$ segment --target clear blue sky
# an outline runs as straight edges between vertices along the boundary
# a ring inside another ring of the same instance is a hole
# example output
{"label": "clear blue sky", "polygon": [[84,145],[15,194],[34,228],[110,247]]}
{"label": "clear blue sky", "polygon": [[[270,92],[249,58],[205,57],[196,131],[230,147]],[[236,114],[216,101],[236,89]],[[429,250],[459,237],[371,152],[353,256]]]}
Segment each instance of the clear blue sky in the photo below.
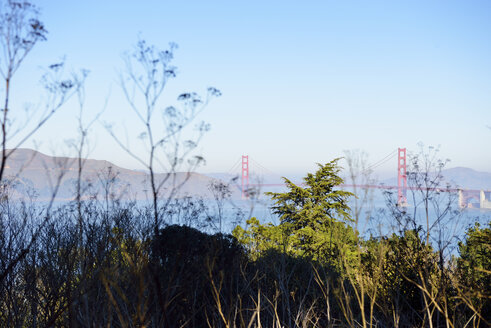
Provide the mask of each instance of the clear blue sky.
{"label": "clear blue sky", "polygon": [[[163,49],[172,41],[178,43],[175,62],[179,69],[178,77],[169,85],[166,95],[170,101],[183,91],[203,92],[209,85],[219,88],[224,95],[211,103],[199,118],[211,123],[212,128],[199,147],[208,162],[201,172],[228,171],[241,154],[248,154],[268,169],[283,174],[302,173],[312,169],[315,162],[324,162],[343,155],[344,149],[363,149],[374,163],[398,147],[416,150],[418,141],[430,145],[441,145],[441,155],[452,160],[449,166],[467,166],[478,170],[491,171],[491,94],[491,1],[154,1],[66,1],[40,0],[35,2],[42,10],[42,19],[49,30],[48,41],[38,45],[16,77],[14,94],[22,101],[37,99],[35,84],[42,68],[65,55],[70,67],[90,69],[91,73],[87,82],[87,117],[96,114],[110,90],[108,105],[102,119],[120,127],[125,126],[130,140],[141,131],[122,97],[117,77],[123,66],[121,54],[135,43],[139,35]],[[39,149],[48,152],[54,148],[62,155],[70,152],[62,150],[63,140],[75,137],[75,103],[71,102],[35,138],[41,145]],[[137,164],[118,148],[99,124],[91,130],[91,158],[106,159],[124,167],[137,168]],[[380,169],[396,173],[396,160]]]}

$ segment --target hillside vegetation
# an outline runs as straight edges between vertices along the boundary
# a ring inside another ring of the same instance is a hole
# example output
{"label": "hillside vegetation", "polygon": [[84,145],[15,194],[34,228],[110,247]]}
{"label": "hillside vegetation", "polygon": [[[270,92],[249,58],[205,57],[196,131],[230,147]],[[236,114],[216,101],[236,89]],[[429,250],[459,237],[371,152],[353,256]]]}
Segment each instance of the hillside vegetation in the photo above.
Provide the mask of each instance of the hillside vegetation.
{"label": "hillside vegetation", "polygon": [[[281,217],[280,225],[262,224],[255,218],[250,218],[245,227],[237,226],[232,235],[212,232],[214,227],[208,222],[198,220],[192,201],[158,209],[168,218],[177,211],[183,212],[181,224],[165,224],[154,234],[152,209],[112,200],[82,202],[82,219],[78,217],[77,204],[73,202],[48,213],[32,202],[11,202],[5,194],[1,199],[0,261],[0,326],[5,327],[134,327],[430,327],[486,327],[489,323],[491,274],[491,226],[474,225],[467,231],[465,240],[456,244],[459,252],[449,256],[441,244],[425,242],[428,231],[422,225],[383,236],[361,238],[356,228],[354,214],[346,202],[352,194],[336,188],[342,181],[337,174],[340,170],[336,160],[320,166],[318,171],[305,177],[305,187],[299,187],[287,181],[289,192],[271,194],[275,204],[272,209]],[[39,213],[49,215],[39,224]]]}

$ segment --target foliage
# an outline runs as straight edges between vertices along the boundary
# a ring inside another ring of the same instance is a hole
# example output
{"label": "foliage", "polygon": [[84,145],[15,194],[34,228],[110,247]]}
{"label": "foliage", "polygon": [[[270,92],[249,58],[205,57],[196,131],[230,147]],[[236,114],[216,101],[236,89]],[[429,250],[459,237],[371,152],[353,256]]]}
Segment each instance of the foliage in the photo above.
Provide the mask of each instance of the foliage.
{"label": "foliage", "polygon": [[348,246],[348,254],[352,253],[355,242],[355,232],[347,223],[352,221],[349,212],[347,201],[353,194],[349,192],[337,189],[344,182],[338,175],[340,168],[337,163],[338,158],[324,165],[318,164],[319,169],[313,174],[309,173],[304,179],[305,187],[296,185],[288,179],[284,178],[285,183],[289,191],[282,193],[268,193],[274,202],[271,210],[280,217],[280,223],[277,227],[271,224],[261,225],[257,219],[253,218],[246,223],[251,226],[246,230],[238,227],[234,230],[234,235],[254,254],[271,248],[283,251],[296,256],[306,256],[322,262],[328,262],[335,266],[339,266],[339,253]]}
{"label": "foliage", "polygon": [[[470,227],[466,233],[466,240],[459,243],[459,252],[460,256],[457,260],[457,277],[454,281],[455,286],[460,292],[457,298],[476,313],[491,313],[491,222],[488,222],[488,227],[482,229],[479,223],[475,223],[474,227]],[[490,317],[486,318],[479,318],[490,322]]]}
{"label": "foliage", "polygon": [[476,223],[474,227],[470,227],[466,234],[466,240],[463,242],[459,242],[459,249],[460,257],[458,260],[458,268],[467,286],[481,290],[484,294],[491,295],[491,221],[486,228],[481,228],[480,224]]}
{"label": "foliage", "polygon": [[310,173],[304,178],[305,189],[296,185],[288,179],[284,178],[285,183],[289,191],[284,193],[267,192],[275,203],[272,207],[274,213],[279,215],[282,224],[287,223],[291,225],[292,230],[300,230],[307,227],[314,229],[319,227],[328,225],[332,220],[351,221],[347,199],[354,194],[338,189],[334,189],[344,182],[338,175],[341,169],[336,162],[340,159],[336,159],[323,165],[318,163],[319,168],[314,174]]}
{"label": "foliage", "polygon": [[[439,253],[426,243],[421,232],[409,230],[404,233],[364,240],[360,237],[351,262],[344,251],[339,252],[338,266],[300,253],[291,245],[284,250],[282,225],[261,224],[255,217],[248,221],[249,229],[235,228],[234,236],[223,234],[207,234],[192,227],[173,225],[162,228],[156,238],[151,232],[152,210],[143,211],[131,203],[114,203],[110,206],[94,201],[82,202],[84,219],[83,243],[79,243],[78,211],[75,203],[58,209],[48,224],[43,227],[33,249],[5,278],[0,286],[0,326],[12,327],[45,326],[175,326],[246,327],[252,322],[251,326],[326,327],[358,327],[358,324],[401,327],[427,326],[426,309],[444,308],[446,294],[450,323],[455,327],[464,326],[469,319],[473,327],[486,326],[485,314],[488,309],[489,267],[489,229],[476,226],[468,231],[454,270],[450,262],[443,272],[438,264]],[[24,222],[26,213],[36,213],[36,209],[27,205],[23,208],[10,205],[9,216],[0,230],[0,265],[7,263],[9,242],[22,243],[22,238],[13,239],[10,233]],[[446,320],[443,316],[431,315],[433,327],[441,327]],[[422,289],[424,285],[430,293],[425,305]],[[449,277],[453,284],[441,284],[442,277]],[[192,221],[195,213],[191,211],[183,222]]]}
{"label": "foliage", "polygon": [[422,313],[424,308],[421,297],[420,290],[415,282],[419,281],[419,272],[422,270],[428,275],[434,278],[435,271],[434,260],[436,256],[430,246],[426,246],[424,242],[420,237],[420,233],[415,230],[408,230],[401,235],[393,234],[389,237],[378,241],[387,245],[381,278],[379,282],[381,295],[380,301],[382,305],[381,310],[386,312],[390,316],[396,318],[394,324],[401,321],[411,323],[417,322],[418,314]]}
{"label": "foliage", "polygon": [[238,241],[242,245],[246,247],[250,256],[253,260],[257,259],[268,250],[275,250],[286,253],[291,253],[291,246],[284,242],[285,236],[281,226],[276,226],[270,223],[263,225],[257,218],[253,217],[246,221],[247,226],[247,230],[243,228],[239,225],[234,228],[232,234]]}

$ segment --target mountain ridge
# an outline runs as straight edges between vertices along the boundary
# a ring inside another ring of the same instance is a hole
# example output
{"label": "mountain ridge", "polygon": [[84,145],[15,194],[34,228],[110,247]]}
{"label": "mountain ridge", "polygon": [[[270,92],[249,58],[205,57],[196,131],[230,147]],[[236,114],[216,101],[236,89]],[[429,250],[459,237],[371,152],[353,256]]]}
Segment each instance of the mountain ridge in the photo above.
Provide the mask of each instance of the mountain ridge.
{"label": "mountain ridge", "polygon": [[[443,169],[441,173],[444,179],[444,181],[450,184],[450,186],[460,188],[466,189],[487,190],[491,190],[491,173],[489,172],[478,171],[471,168],[465,167],[452,167],[454,168]],[[397,185],[397,178],[395,177],[393,178],[385,179],[380,182],[386,185]]]}
{"label": "mountain ridge", "polygon": [[[16,149],[8,158],[5,169],[4,178],[10,181],[14,187],[13,192],[18,197],[31,191],[36,191],[39,200],[49,200],[52,196],[54,188],[58,183],[58,192],[55,200],[64,201],[73,200],[75,193],[75,183],[78,176],[78,157],[50,156],[35,150],[25,148]],[[104,187],[111,180],[113,184],[113,193],[123,198],[131,200],[143,200],[151,198],[150,193],[149,173],[124,168],[116,165],[106,160],[84,159],[82,175],[86,197],[91,197],[104,191]],[[209,193],[208,187],[213,179],[205,175],[193,172],[177,172],[170,175],[166,173],[155,173],[156,183],[163,183],[163,197],[173,194],[178,197],[202,195]]]}

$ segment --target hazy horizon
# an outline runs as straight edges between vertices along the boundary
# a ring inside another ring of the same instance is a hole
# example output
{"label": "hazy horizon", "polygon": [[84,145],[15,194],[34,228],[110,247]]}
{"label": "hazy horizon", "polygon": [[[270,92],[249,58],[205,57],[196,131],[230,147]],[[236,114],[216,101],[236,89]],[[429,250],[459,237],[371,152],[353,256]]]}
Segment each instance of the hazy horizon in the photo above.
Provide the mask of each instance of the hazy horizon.
{"label": "hazy horizon", "polygon": [[[253,159],[250,159],[250,184],[268,184],[281,182],[284,176],[296,183],[300,183],[307,174],[314,171],[296,172],[275,172],[263,167]],[[491,171],[482,171],[467,167],[448,165],[444,167],[444,172],[457,171],[457,176],[464,180],[470,180],[482,179],[482,177],[476,177],[475,174],[481,175],[485,174],[490,183],[483,186],[469,186],[458,184],[460,186],[472,189],[491,189]],[[397,170],[381,171],[376,167],[371,173],[371,178],[374,179],[374,184],[382,183],[393,186],[397,185]],[[240,160],[234,166],[235,170],[207,172],[203,172],[203,170],[192,171],[209,177],[221,179],[226,182],[235,177],[240,179]],[[130,170],[142,173],[147,173],[149,169],[134,169],[118,165],[113,162],[109,159],[97,159],[93,158],[89,155],[85,160],[94,160],[98,162],[97,168],[105,167],[106,164],[101,162],[106,162],[124,170]],[[22,169],[23,165],[31,165],[32,160],[43,162],[45,166],[44,171],[51,165],[55,165],[57,163],[44,162],[44,159],[35,156],[24,159],[27,161],[17,163]],[[347,163],[341,158],[340,163],[342,168],[340,175],[346,181],[344,182],[350,184],[349,172]],[[37,152],[42,156],[52,156],[39,150],[24,147],[15,150],[18,151],[33,151]],[[75,160],[76,156],[72,154],[58,156]],[[398,156],[394,156],[387,161],[397,167],[395,160]],[[78,162],[75,161],[64,164],[68,167],[76,166]],[[11,155],[8,161],[12,161],[18,162],[15,156]],[[166,172],[157,170],[156,174],[165,174]],[[94,167],[88,169],[93,172]],[[186,171],[178,171],[179,174]],[[11,168],[8,164],[6,168]],[[240,184],[240,181],[236,182]]]}

